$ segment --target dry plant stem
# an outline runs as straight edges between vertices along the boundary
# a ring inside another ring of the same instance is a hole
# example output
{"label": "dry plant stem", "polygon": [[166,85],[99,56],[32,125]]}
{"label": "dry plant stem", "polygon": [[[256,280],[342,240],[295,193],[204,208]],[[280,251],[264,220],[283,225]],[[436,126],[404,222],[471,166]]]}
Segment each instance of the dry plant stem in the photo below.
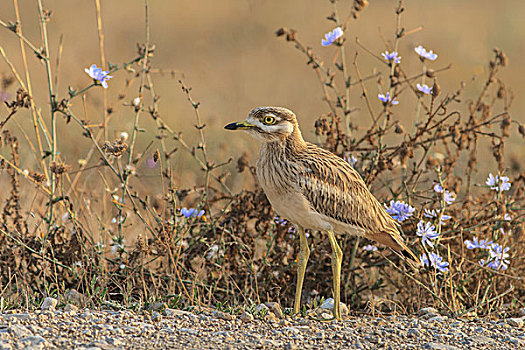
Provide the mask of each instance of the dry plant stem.
{"label": "dry plant stem", "polygon": [[[101,0],[95,0],[96,15],[97,25],[97,30],[99,43],[101,66],[103,70],[106,65],[105,59],[104,40],[104,34],[102,26],[101,11]],[[108,98],[107,89],[103,89],[103,105],[104,109],[103,116],[104,116],[103,123],[104,139],[108,139],[107,131],[108,107]]]}
{"label": "dry plant stem", "polygon": [[[419,120],[419,116],[421,108],[422,100],[422,99],[425,95],[423,94],[416,97],[418,97],[418,98],[416,106],[415,117],[413,128],[414,132],[416,130]],[[425,71],[426,73],[426,66],[423,60],[422,65],[422,69],[423,69],[422,73],[421,84],[425,84],[425,80],[426,76]]]}
{"label": "dry plant stem", "polygon": [[[345,117],[345,125],[348,138],[351,134],[350,123],[350,90],[351,88],[350,79],[346,62],[345,43],[344,41],[340,46],[341,56],[341,60],[343,71],[343,76],[345,91],[345,99],[342,105],[343,112]],[[337,6],[337,2],[333,0],[332,5],[334,11],[336,24],[339,28],[342,25],[339,20],[339,18]],[[342,27],[345,32],[347,29],[347,23]]]}
{"label": "dry plant stem", "polygon": [[[55,95],[53,89],[51,66],[49,56],[49,50],[47,34],[47,29],[46,18],[44,14],[41,0],[37,0],[40,20],[41,24],[41,31],[45,53],[42,58],[44,62],[46,70],[48,85],[50,106],[51,128],[51,163],[56,161],[57,144],[56,131],[56,117],[55,119],[56,106]],[[53,216],[54,198],[56,187],[56,175],[51,171],[50,182],[51,192],[50,197],[48,217],[48,234],[54,220]]]}
{"label": "dry plant stem", "polygon": [[[122,193],[122,202],[124,204],[126,192],[129,191],[128,186],[130,176],[132,176],[134,150],[138,128],[140,111],[140,108],[135,108],[135,114],[129,149],[129,153],[127,162],[127,166],[123,174],[124,179]],[[138,94],[140,101],[139,103],[142,104],[142,93],[144,85],[144,78],[146,74],[146,69],[148,65],[148,61],[150,40],[149,15],[148,10],[148,0],[144,0],[145,18],[145,32],[146,40],[142,65],[140,83]],[[122,239],[122,207],[120,207],[118,217],[118,231],[119,239]]]}
{"label": "dry plant stem", "polygon": [[[26,80],[27,90],[30,96],[32,96],[32,87],[27,61],[27,59],[22,30],[22,24],[18,4],[18,0],[13,0],[16,18],[18,25],[16,29],[16,34],[18,34],[20,44],[20,48],[24,65],[24,68]],[[33,126],[37,140],[39,151],[39,162],[41,169],[44,173],[47,179],[49,179],[49,175],[48,170],[42,158],[42,156],[44,153],[39,129],[37,119],[36,107],[33,100],[31,98],[31,109],[33,120]],[[44,129],[44,133],[46,132]]]}

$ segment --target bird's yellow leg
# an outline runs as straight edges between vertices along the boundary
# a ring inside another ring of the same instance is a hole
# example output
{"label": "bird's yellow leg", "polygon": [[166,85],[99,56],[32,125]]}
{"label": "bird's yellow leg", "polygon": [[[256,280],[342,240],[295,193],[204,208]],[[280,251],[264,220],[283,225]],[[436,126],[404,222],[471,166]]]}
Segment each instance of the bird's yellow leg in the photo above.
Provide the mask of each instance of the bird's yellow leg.
{"label": "bird's yellow leg", "polygon": [[332,230],[327,231],[331,246],[332,250],[332,264],[333,278],[334,300],[334,308],[333,312],[334,316],[337,320],[341,320],[340,301],[340,281],[342,258],[342,251],[337,242],[334,234]]}
{"label": "bird's yellow leg", "polygon": [[298,256],[297,271],[297,280],[295,297],[294,306],[294,316],[300,313],[300,307],[301,297],[305,271],[309,256],[310,252],[304,228],[297,226],[298,231],[300,240],[300,251]]}

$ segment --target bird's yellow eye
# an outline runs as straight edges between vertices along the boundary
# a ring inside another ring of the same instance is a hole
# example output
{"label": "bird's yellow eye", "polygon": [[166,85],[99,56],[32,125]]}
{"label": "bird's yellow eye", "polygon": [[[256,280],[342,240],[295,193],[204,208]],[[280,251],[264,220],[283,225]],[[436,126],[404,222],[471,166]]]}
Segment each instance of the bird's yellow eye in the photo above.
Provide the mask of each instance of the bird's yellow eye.
{"label": "bird's yellow eye", "polygon": [[264,124],[268,125],[272,125],[276,123],[276,118],[273,116],[269,115],[264,117]]}

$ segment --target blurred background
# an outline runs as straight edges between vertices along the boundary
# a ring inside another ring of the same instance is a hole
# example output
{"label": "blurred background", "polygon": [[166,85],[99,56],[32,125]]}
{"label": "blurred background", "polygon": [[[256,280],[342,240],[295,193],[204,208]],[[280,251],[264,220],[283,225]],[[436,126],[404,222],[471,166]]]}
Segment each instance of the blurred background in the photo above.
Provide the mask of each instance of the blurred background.
{"label": "blurred background", "polygon": [[[156,95],[160,95],[160,114],[173,129],[183,131],[187,140],[194,143],[198,138],[192,126],[195,122],[192,109],[180,87],[179,78],[192,88],[193,98],[201,103],[200,111],[205,123],[209,150],[217,161],[239,156],[247,149],[252,163],[258,148],[257,142],[244,135],[229,133],[221,127],[227,122],[243,119],[252,107],[264,105],[276,105],[290,107],[298,115],[306,140],[314,141],[313,122],[319,115],[329,110],[322,100],[321,87],[314,72],[306,63],[306,58],[289,43],[275,36],[275,31],[282,26],[297,29],[300,40],[329,63],[336,51],[335,47],[322,48],[321,37],[335,26],[324,18],[332,13],[330,1],[270,0],[236,0],[166,1],[150,0],[151,42],[156,45],[153,67],[165,71],[155,76]],[[516,96],[511,111],[512,118],[524,122],[523,112],[525,108],[522,59],[525,55],[525,25],[523,21],[525,2],[512,0],[491,1],[487,0],[406,1],[406,10],[403,15],[403,26],[409,31],[422,25],[422,30],[403,39],[399,47],[403,68],[410,75],[421,73],[421,64],[413,50],[418,44],[433,50],[440,56],[428,66],[437,70],[452,63],[452,68],[438,75],[442,93],[454,92],[462,81],[470,81],[475,75],[480,78],[468,85],[464,98],[471,96],[482,88],[493,48],[497,46],[507,54],[510,64],[500,75]],[[83,70],[94,63],[101,65],[95,6],[95,1],[77,0],[46,0],[43,5],[53,13],[48,27],[51,52],[54,67],[60,39],[63,35],[63,47],[58,74],[58,98],[66,96],[68,84],[78,89],[92,82]],[[352,20],[345,34],[350,66],[355,50],[359,51],[358,63],[363,77],[379,69],[387,80],[386,66],[354,44],[356,38],[377,56],[386,49],[385,42],[392,43],[395,26],[394,8],[398,1],[376,0],[371,2],[357,21]],[[101,1],[106,62],[123,63],[135,57],[138,43],[145,42],[144,3],[138,0]],[[108,100],[115,113],[108,129],[108,137],[111,141],[123,131],[130,132],[133,124],[133,110],[122,106],[137,97],[138,87],[124,88],[129,74],[119,71],[109,83]],[[80,137],[80,128],[66,125],[61,119],[58,126],[61,135],[59,149],[66,162],[73,164],[89,149],[89,140]],[[38,47],[41,41],[36,1],[19,0],[23,33]],[[33,55],[29,55],[29,65],[33,82],[33,93],[38,105],[46,108],[48,98],[44,67]],[[97,121],[103,118],[102,87],[88,91],[86,108],[77,100],[73,108],[87,119]],[[1,27],[0,44],[19,72],[23,75],[19,42],[14,34]],[[182,186],[196,182],[193,160],[177,156],[178,178]],[[396,118],[413,119],[416,100],[412,94],[401,94]],[[140,123],[147,131],[138,139],[138,150],[144,149],[153,137],[151,117],[144,115]],[[5,0],[0,3],[0,18],[5,21],[16,21],[12,1]],[[525,149],[521,138],[513,137],[506,147],[511,156],[518,157]],[[381,106],[375,97],[380,90],[375,80],[365,83],[378,112]],[[20,126],[30,125],[30,111],[25,110],[15,115]],[[358,111],[351,116],[356,123],[370,123],[367,115]],[[340,16],[345,18],[353,1],[340,1]],[[352,94],[352,104],[359,108],[362,104],[357,85]],[[8,66],[1,60],[0,73],[10,75]],[[12,97],[17,89],[16,84],[7,91]],[[355,71],[350,67],[351,76],[355,79]]]}

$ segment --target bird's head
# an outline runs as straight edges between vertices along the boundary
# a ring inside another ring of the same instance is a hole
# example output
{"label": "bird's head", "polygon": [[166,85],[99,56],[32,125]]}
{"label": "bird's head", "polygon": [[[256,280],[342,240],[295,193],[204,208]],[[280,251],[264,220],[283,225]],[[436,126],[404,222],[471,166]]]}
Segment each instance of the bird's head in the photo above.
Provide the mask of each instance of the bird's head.
{"label": "bird's head", "polygon": [[285,140],[287,138],[295,132],[299,133],[296,117],[294,113],[288,109],[281,107],[259,107],[252,110],[244,121],[232,123],[225,126],[225,129],[232,130],[243,130],[263,142],[272,142]]}

